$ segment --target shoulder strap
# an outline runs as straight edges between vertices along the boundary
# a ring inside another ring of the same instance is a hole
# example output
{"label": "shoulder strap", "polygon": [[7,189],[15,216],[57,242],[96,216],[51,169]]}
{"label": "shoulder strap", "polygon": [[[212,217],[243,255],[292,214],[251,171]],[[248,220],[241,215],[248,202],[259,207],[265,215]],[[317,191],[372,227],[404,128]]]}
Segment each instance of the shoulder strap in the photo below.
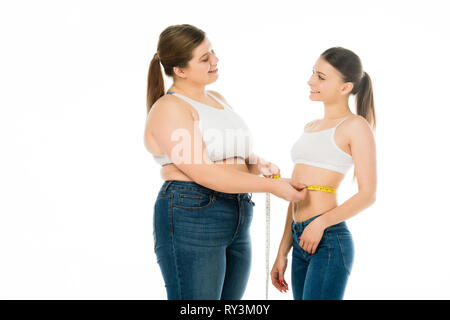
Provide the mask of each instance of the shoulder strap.
{"label": "shoulder strap", "polygon": [[335,127],[335,129],[347,119],[350,115],[348,115],[348,116],[341,120]]}
{"label": "shoulder strap", "polygon": [[191,104],[192,104],[192,100],[185,96],[175,92],[167,92],[168,94],[179,97],[181,99]]}
{"label": "shoulder strap", "polygon": [[231,107],[223,101],[217,97],[213,94],[207,91],[207,94],[212,97],[217,101],[226,109],[230,109]]}

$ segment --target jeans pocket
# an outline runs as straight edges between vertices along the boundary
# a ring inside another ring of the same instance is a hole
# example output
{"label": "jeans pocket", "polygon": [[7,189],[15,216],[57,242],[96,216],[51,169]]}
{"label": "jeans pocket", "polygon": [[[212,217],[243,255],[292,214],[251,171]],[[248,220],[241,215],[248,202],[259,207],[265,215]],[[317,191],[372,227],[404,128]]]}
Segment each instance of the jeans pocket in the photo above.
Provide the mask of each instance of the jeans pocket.
{"label": "jeans pocket", "polygon": [[352,235],[348,232],[344,232],[346,233],[338,233],[337,236],[338,241],[341,253],[344,266],[348,274],[352,273],[351,272],[352,267],[354,258],[354,245]]}
{"label": "jeans pocket", "polygon": [[214,200],[214,195],[199,191],[193,190],[177,190],[174,194],[172,206],[183,209],[192,210],[204,209],[210,206]]}

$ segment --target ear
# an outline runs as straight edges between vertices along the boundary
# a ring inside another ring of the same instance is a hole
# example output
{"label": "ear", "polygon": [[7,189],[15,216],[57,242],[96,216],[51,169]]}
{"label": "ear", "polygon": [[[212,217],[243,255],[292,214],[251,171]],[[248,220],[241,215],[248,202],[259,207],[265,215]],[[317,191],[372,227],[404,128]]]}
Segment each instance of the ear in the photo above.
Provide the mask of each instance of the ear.
{"label": "ear", "polygon": [[173,70],[174,74],[181,78],[186,78],[186,75],[183,68],[177,67],[173,67]]}
{"label": "ear", "polygon": [[351,93],[353,89],[354,85],[352,82],[345,82],[342,88],[341,89],[341,94],[346,95]]}

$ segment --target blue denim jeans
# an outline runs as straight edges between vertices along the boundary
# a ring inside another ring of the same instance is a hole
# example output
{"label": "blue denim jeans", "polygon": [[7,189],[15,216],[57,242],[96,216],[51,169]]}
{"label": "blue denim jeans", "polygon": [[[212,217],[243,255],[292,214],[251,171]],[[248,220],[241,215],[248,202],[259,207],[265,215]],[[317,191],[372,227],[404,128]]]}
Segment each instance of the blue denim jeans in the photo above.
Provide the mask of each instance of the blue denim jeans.
{"label": "blue denim jeans", "polygon": [[154,248],[165,283],[168,300],[200,299],[207,300],[216,300],[220,299],[233,300],[241,299],[245,290],[248,280],[251,262],[251,245],[249,229],[252,220],[254,204],[249,193],[233,194],[218,192],[202,186],[194,182],[180,181],[165,181],[161,188],[154,206],[153,232],[154,238]]}
{"label": "blue denim jeans", "polygon": [[354,247],[351,234],[345,222],[340,223],[329,227],[325,229],[321,240],[314,254],[310,254],[301,248],[299,244],[299,237],[308,224],[320,215],[298,223],[292,222],[291,228],[293,240],[293,246],[291,275],[293,295],[295,300],[339,300],[343,299],[344,294],[347,281],[351,271],[354,255]]}

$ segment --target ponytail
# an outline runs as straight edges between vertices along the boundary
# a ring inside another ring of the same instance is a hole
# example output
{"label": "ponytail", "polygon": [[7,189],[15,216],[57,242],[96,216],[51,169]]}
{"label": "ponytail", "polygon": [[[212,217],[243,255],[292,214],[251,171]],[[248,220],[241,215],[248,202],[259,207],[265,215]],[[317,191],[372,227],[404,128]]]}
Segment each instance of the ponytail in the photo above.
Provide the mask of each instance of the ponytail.
{"label": "ponytail", "polygon": [[376,118],[374,106],[374,102],[372,84],[371,80],[368,74],[365,71],[359,85],[359,88],[356,94],[355,98],[357,114],[365,118],[374,130],[376,127]]}
{"label": "ponytail", "polygon": [[147,85],[147,114],[148,114],[152,106],[159,98],[165,94],[164,81],[161,69],[160,60],[157,52],[153,58],[150,63],[148,74]]}
{"label": "ponytail", "polygon": [[151,60],[148,73],[147,86],[147,116],[153,104],[161,97],[165,95],[165,89],[162,68],[167,76],[174,77],[173,67],[185,68],[192,58],[194,49],[203,42],[206,36],[205,32],[189,24],[171,25],[163,30],[159,37],[156,53]]}

